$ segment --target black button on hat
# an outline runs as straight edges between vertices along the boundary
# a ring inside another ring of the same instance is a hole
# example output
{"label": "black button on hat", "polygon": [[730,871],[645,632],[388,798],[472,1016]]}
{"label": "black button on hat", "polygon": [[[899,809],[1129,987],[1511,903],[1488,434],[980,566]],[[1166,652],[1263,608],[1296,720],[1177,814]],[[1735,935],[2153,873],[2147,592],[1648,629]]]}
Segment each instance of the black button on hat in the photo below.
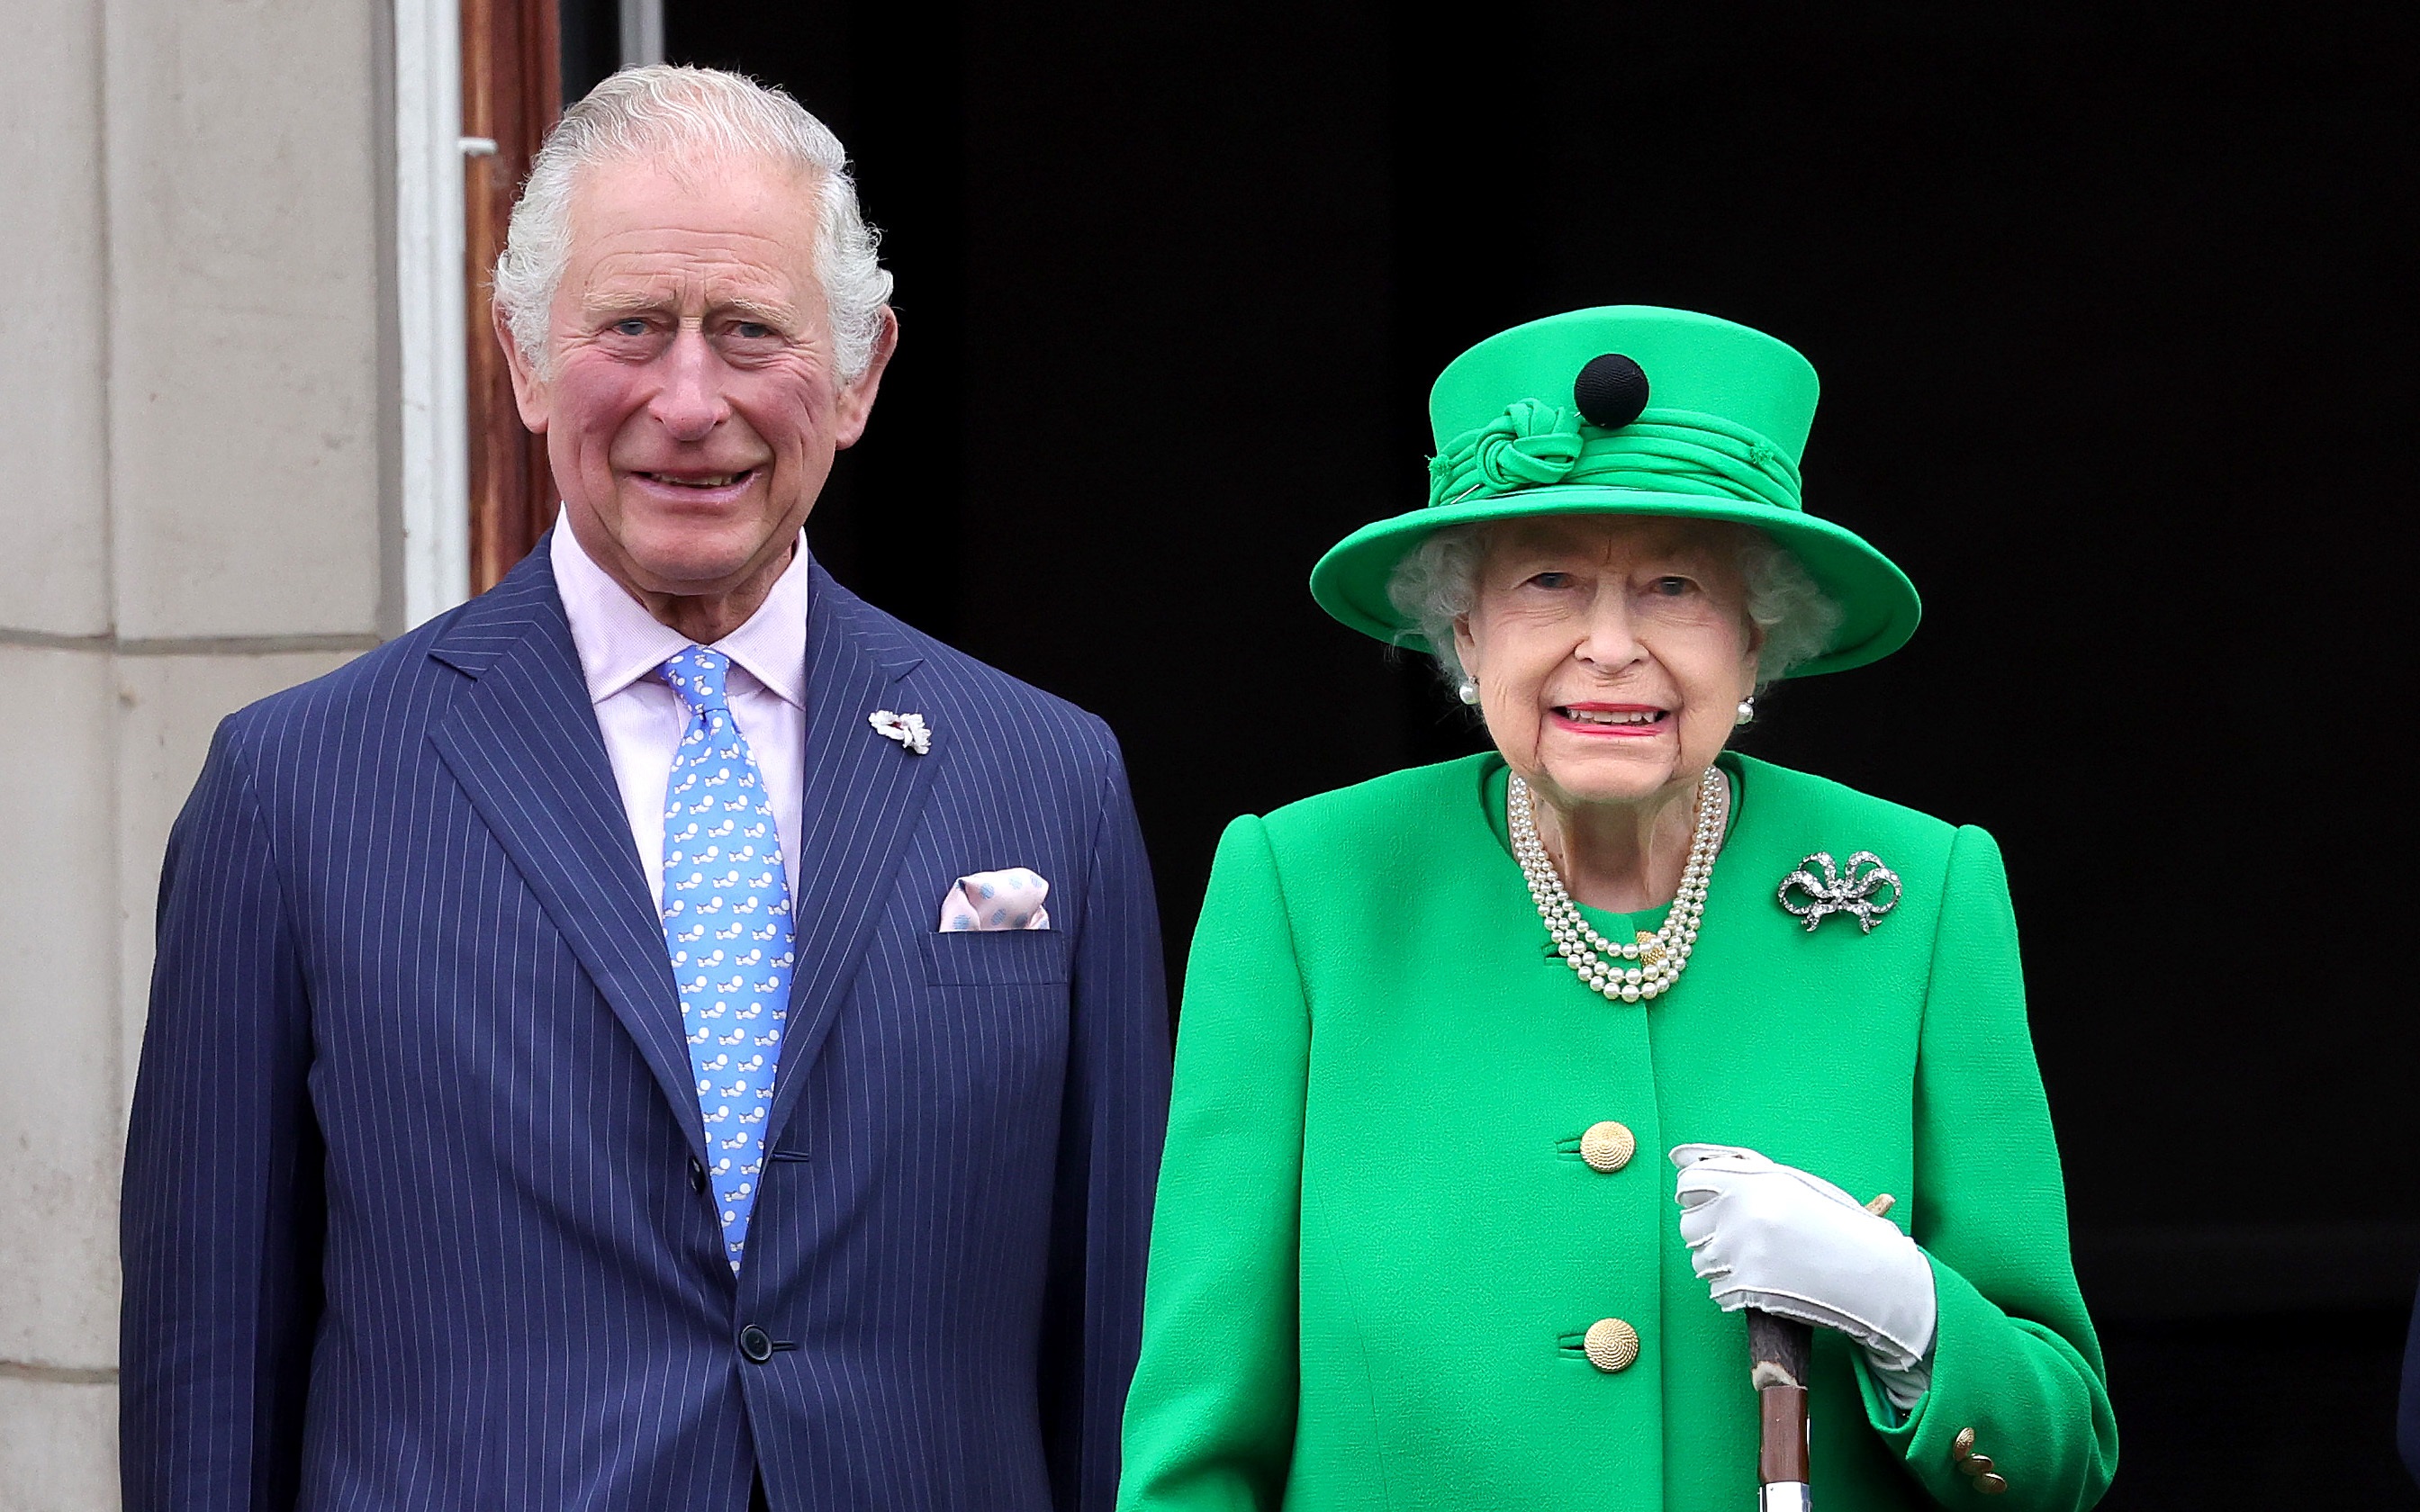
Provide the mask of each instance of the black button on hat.
{"label": "black button on hat", "polygon": [[1608,352],[1588,362],[1579,372],[1574,385],[1574,403],[1590,424],[1611,430],[1626,425],[1636,420],[1650,401],[1650,381],[1640,365],[1627,356]]}

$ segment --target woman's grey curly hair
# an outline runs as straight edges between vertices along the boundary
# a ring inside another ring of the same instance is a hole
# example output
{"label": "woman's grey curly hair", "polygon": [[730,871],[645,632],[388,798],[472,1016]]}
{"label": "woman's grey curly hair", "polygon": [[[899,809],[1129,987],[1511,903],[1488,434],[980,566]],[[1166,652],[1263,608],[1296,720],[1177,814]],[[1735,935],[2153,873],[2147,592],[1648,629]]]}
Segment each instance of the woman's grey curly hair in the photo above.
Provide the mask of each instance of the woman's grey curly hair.
{"label": "woman's grey curly hair", "polygon": [[[1745,587],[1746,614],[1762,632],[1757,672],[1759,691],[1823,652],[1842,621],[1842,611],[1819,586],[1795,556],[1759,529],[1711,521],[1736,541],[1735,563]],[[1492,521],[1437,530],[1398,563],[1388,582],[1388,599],[1428,641],[1448,688],[1457,688],[1466,675],[1455,645],[1454,625],[1471,608]]]}

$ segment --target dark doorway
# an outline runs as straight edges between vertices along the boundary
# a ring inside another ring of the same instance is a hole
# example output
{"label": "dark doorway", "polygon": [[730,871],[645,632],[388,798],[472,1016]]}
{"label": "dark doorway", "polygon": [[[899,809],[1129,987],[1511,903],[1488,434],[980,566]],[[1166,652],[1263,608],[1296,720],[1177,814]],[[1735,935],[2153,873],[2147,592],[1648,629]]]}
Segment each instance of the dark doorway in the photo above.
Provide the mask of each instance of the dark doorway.
{"label": "dark doorway", "polygon": [[2420,1251],[2419,1129],[2393,917],[2409,810],[2373,770],[2409,683],[2399,654],[2412,369],[2409,11],[2386,6],[2219,10],[1532,6],[1475,26],[1380,6],[804,7],[672,0],[668,52],[784,84],[849,141],[898,281],[907,336],[872,429],[812,528],[834,570],[885,607],[1109,717],[1127,747],[1179,962],[1215,837],[1228,817],[1468,748],[1473,736],[1424,675],[1325,620],[1302,590],[1309,564],[1349,528],[1420,499],[1424,386],[1453,351],[1514,320],[1593,302],[1678,303],[1757,324],[1806,350],[1826,381],[1806,471],[1810,506],[1869,534],[1908,566],[1929,606],[1916,643],[1885,666],[1779,689],[1748,748],[1999,835],[2025,930],[2037,1038],[2066,1154],[2080,1267],[2108,1340],[2126,1463],[2107,1506],[2420,1506],[2393,1458],[2390,1391]]}

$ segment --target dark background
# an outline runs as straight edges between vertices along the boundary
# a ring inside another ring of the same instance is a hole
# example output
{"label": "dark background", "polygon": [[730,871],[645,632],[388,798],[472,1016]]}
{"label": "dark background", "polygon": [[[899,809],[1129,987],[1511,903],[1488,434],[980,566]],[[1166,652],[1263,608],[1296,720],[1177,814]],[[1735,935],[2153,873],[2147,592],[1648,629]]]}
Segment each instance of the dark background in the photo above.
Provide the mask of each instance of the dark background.
{"label": "dark background", "polygon": [[[1125,744],[1179,965],[1218,830],[1230,816],[1468,748],[1477,738],[1427,675],[1322,617],[1302,586],[1316,555],[1356,525],[1423,501],[1426,384],[1455,351],[1515,321],[1594,302],[1673,303],[1768,329],[1811,357],[1828,392],[1805,463],[1809,504],[1890,551],[1927,595],[1924,630],[1885,665],[1776,689],[1744,747],[1999,835],[2024,924],[2036,1038],[2067,1161],[2079,1267],[2106,1346],[2125,1452],[2108,1507],[2420,1507],[2391,1445],[2396,1365],[2420,1256],[2420,1141],[2402,930],[2416,894],[2390,867],[2412,850],[2390,723],[2403,702],[2412,560],[2395,524],[2413,504],[2410,8],[1933,8],[1543,3],[1463,13],[1360,5],[668,3],[669,53],[785,85],[849,143],[897,285],[905,337],[867,440],[845,459],[811,528],[818,554],[876,603],[1110,719]],[[566,0],[566,83],[575,97],[613,61],[576,19]]]}

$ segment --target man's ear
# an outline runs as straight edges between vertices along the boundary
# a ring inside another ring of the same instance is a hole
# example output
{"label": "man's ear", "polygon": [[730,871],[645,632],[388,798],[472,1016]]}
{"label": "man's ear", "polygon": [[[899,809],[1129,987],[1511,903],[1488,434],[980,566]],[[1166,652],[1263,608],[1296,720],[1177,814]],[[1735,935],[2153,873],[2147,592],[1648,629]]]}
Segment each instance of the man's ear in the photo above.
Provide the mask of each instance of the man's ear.
{"label": "man's ear", "polygon": [[837,449],[845,449],[855,444],[864,432],[883,372],[895,350],[899,336],[899,323],[894,311],[886,304],[880,312],[881,323],[864,371],[842,390],[838,399],[838,423],[833,436]]}
{"label": "man's ear", "polygon": [[518,412],[530,432],[542,435],[547,431],[550,415],[549,395],[545,386],[532,370],[513,335],[507,317],[502,307],[491,303],[492,328],[504,355],[511,377]]}

